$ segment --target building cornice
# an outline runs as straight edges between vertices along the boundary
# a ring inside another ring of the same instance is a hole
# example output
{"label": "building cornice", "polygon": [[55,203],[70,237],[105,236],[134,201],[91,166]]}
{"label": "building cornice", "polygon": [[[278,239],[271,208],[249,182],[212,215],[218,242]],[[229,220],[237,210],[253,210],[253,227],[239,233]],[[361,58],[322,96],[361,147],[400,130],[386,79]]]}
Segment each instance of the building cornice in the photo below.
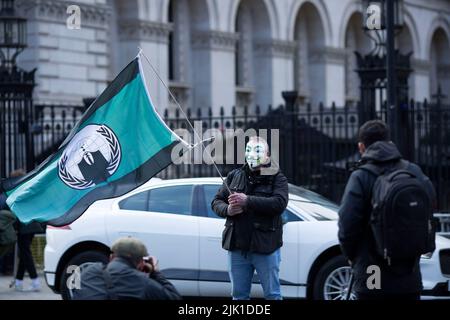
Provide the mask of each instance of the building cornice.
{"label": "building cornice", "polygon": [[329,47],[323,47],[325,48],[320,48],[313,50],[310,60],[310,62],[317,62],[328,63],[341,64],[345,63],[346,58],[348,54],[347,50],[343,48]]}
{"label": "building cornice", "polygon": [[112,15],[112,9],[110,6],[101,4],[93,5],[82,3],[74,3],[74,1],[42,0],[20,0],[15,3],[19,12],[19,13],[30,20],[36,19],[42,21],[56,22],[57,23],[66,24],[67,19],[69,16],[67,13],[67,8],[71,5],[79,5],[81,12],[81,28],[86,27],[100,28],[104,29],[108,27],[110,19]]}
{"label": "building cornice", "polygon": [[168,43],[168,37],[173,27],[171,24],[167,23],[154,22],[141,20],[120,20],[118,24],[118,32],[120,40],[143,40],[161,43]]}
{"label": "building cornice", "polygon": [[423,73],[428,73],[430,70],[431,65],[429,61],[427,60],[419,59],[415,59],[413,58],[411,62],[412,69],[416,72]]}
{"label": "building cornice", "polygon": [[236,48],[236,43],[238,39],[238,34],[234,33],[218,31],[208,31],[206,32],[197,32],[193,34],[191,41],[194,48],[201,48],[213,50],[230,51],[234,52]]}
{"label": "building cornice", "polygon": [[296,42],[292,41],[289,41],[272,39],[267,41],[259,41],[255,42],[255,50],[256,54],[269,56],[274,57],[289,58],[293,58],[295,52],[296,46]]}

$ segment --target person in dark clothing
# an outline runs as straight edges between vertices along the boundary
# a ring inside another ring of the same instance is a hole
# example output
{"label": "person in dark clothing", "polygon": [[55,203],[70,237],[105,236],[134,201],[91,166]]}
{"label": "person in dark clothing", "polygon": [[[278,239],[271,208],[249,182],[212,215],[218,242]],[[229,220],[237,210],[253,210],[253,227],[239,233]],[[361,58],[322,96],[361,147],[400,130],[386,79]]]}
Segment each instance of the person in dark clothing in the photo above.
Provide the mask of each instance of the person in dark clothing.
{"label": "person in dark clothing", "polygon": [[28,224],[25,224],[18,222],[18,231],[17,240],[19,260],[18,267],[15,279],[15,290],[20,291],[24,291],[23,285],[23,281],[26,270],[30,276],[31,282],[31,286],[26,291],[41,291],[41,286],[40,281],[38,277],[34,261],[31,250],[31,245],[35,234],[44,232],[42,226],[37,222],[32,222]]}
{"label": "person in dark clothing", "polygon": [[[38,277],[34,261],[31,250],[31,246],[35,233],[41,233],[44,231],[40,223],[34,221],[28,224],[24,224],[17,220],[16,224],[17,236],[18,258],[19,258],[18,267],[14,283],[13,283],[15,291],[40,291],[41,289],[40,279]],[[19,169],[10,173],[10,179],[14,179],[19,178],[25,175],[25,170]],[[27,271],[31,280],[30,288],[24,289],[23,282],[25,271]]]}
{"label": "person in dark clothing", "polygon": [[160,272],[156,258],[152,257],[147,260],[148,253],[144,244],[139,240],[132,238],[120,238],[113,245],[109,264],[105,266],[101,263],[95,263],[83,269],[81,275],[80,288],[73,289],[73,298],[76,300],[128,300],[132,299],[145,300],[176,300],[181,299],[180,295],[173,285]]}
{"label": "person in dark clothing", "polygon": [[[357,169],[353,171],[346,186],[339,211],[339,227],[338,236],[343,254],[346,256],[354,271],[354,284],[353,289],[359,299],[419,299],[422,286],[420,269],[419,265],[420,257],[398,261],[393,261],[391,265],[387,264],[384,258],[377,254],[374,236],[369,221],[372,210],[371,200],[373,187],[378,175],[374,173],[359,167],[367,163],[373,164],[381,168],[393,168],[404,162],[400,153],[394,143],[389,140],[389,131],[385,123],[379,120],[373,120],[366,123],[360,128],[358,148],[362,156],[358,164]],[[379,266],[381,284],[380,289],[370,289],[366,282],[371,274],[367,268],[372,265]],[[412,172],[423,178],[423,182],[430,193],[435,196],[433,185],[417,165],[406,162]]]}
{"label": "person in dark clothing", "polygon": [[[14,257],[14,250],[12,249],[8,249],[9,252],[5,254],[4,255],[0,254],[0,273],[4,275],[12,275],[13,273]],[[6,203],[6,198],[7,198],[5,194],[1,192],[1,188],[0,191],[0,211],[5,210],[10,211],[10,210]]]}
{"label": "person in dark clothing", "polygon": [[[252,280],[255,270],[258,274],[266,299],[282,299],[279,280],[280,248],[282,244],[282,222],[281,215],[287,206],[288,198],[288,183],[286,177],[276,169],[271,167],[267,142],[257,137],[251,137],[246,147],[246,164],[241,168],[233,170],[227,175],[226,182],[220,189],[213,200],[211,205],[213,210],[217,215],[226,218],[225,228],[223,232],[222,243],[223,249],[228,250],[229,264],[229,274],[232,285],[232,295],[234,300],[249,299]],[[231,196],[226,185],[231,189]]]}
{"label": "person in dark clothing", "polygon": [[0,210],[10,210],[6,202],[7,197],[6,196],[3,192],[0,192]]}

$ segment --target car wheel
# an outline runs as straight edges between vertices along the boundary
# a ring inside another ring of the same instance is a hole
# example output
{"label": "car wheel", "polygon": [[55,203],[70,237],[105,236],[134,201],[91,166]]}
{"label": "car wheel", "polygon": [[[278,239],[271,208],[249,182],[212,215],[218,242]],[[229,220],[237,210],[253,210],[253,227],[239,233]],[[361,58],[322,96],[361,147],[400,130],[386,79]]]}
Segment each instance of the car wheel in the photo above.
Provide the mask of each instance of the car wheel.
{"label": "car wheel", "polygon": [[108,255],[104,252],[98,251],[86,251],[80,253],[71,258],[65,267],[61,276],[60,289],[61,295],[64,300],[71,300],[73,295],[72,290],[68,284],[68,281],[74,284],[75,279],[68,279],[72,276],[75,276],[74,269],[68,270],[69,266],[78,266],[77,274],[79,275],[81,273],[82,269],[93,263],[100,262],[104,263],[104,264],[108,263],[109,259]]}
{"label": "car wheel", "polygon": [[[315,278],[313,290],[313,298],[316,300],[346,300],[351,274],[351,269],[346,260],[342,255],[329,259],[319,270]],[[352,292],[350,296],[350,300],[356,300],[356,295]]]}

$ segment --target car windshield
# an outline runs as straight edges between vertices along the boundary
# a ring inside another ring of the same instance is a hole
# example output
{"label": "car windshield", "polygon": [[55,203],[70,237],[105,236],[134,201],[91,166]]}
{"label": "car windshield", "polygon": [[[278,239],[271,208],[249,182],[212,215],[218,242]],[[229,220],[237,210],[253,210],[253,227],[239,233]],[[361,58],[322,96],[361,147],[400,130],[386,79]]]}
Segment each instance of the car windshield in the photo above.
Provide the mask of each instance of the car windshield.
{"label": "car windshield", "polygon": [[335,203],[320,195],[316,193],[295,185],[289,184],[290,202],[293,206],[301,211],[305,211],[309,214],[316,219],[321,221],[326,220],[338,220],[338,214],[339,206]]}
{"label": "car windshield", "polygon": [[336,220],[338,219],[338,215],[336,210],[313,202],[290,200],[290,205],[294,207],[298,211],[307,213],[315,219],[319,221],[325,221]]}

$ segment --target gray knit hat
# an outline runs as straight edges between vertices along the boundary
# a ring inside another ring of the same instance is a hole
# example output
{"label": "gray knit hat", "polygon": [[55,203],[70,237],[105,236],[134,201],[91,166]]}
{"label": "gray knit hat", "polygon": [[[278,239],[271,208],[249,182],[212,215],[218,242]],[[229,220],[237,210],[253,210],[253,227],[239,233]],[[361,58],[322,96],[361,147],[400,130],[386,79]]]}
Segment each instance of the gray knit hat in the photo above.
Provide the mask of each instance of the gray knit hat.
{"label": "gray knit hat", "polygon": [[134,263],[138,263],[142,258],[148,256],[147,249],[143,242],[135,238],[129,237],[123,237],[125,238],[120,238],[113,243],[111,250],[116,256],[124,258],[131,259]]}

